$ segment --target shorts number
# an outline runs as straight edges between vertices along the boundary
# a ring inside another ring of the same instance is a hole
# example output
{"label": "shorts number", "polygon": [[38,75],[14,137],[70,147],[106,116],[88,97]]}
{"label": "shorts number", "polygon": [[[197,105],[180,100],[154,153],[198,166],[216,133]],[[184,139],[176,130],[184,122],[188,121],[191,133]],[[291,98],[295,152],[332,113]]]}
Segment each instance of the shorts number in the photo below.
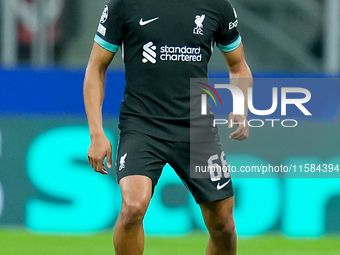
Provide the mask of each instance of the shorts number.
{"label": "shorts number", "polygon": [[210,175],[211,181],[213,181],[213,182],[221,180],[222,176],[222,172],[225,178],[229,178],[230,177],[230,173],[228,168],[228,164],[226,158],[224,150],[223,152],[222,150],[220,158],[221,160],[222,166],[215,162],[214,161],[219,159],[219,158],[218,154],[215,154],[209,157],[208,161],[208,167]]}

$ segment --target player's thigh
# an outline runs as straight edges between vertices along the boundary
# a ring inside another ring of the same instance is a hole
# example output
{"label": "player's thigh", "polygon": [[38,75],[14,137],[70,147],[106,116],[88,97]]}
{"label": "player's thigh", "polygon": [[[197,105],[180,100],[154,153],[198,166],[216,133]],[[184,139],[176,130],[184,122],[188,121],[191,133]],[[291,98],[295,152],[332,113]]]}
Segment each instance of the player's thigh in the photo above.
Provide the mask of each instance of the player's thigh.
{"label": "player's thigh", "polygon": [[153,188],[151,179],[149,177],[140,175],[130,175],[132,176],[127,176],[121,179],[119,183],[121,191],[122,197],[122,210],[126,210],[128,214],[129,213],[135,214],[144,215],[149,205],[152,196],[152,192]]}
{"label": "player's thigh", "polygon": [[135,131],[130,131],[122,134],[121,133],[117,154],[116,170],[118,182],[120,186],[122,197],[122,211],[126,210],[133,213],[140,214],[146,211],[153,193],[154,188],[157,183],[165,163],[160,154],[163,145],[157,140],[142,133]]}

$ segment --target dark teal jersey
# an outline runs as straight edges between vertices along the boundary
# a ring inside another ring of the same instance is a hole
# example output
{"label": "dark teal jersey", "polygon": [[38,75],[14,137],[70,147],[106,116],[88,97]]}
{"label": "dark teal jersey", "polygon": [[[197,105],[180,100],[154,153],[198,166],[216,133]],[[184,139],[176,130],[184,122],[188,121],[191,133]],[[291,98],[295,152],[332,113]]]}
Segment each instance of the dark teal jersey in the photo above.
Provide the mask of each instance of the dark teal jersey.
{"label": "dark teal jersey", "polygon": [[[223,51],[231,51],[237,48],[241,42],[241,38],[237,29],[237,15],[229,0],[112,0],[104,9],[95,39],[97,43],[107,50],[116,52],[121,45],[125,64],[126,84],[124,98],[120,110],[120,122],[119,126],[122,132],[129,130],[136,130],[161,139],[173,141],[190,141],[190,119],[193,115],[190,111],[190,78],[206,78],[208,74],[207,65],[212,53],[214,42]],[[211,126],[213,114],[204,116],[209,127],[205,131],[204,139],[211,140],[216,139],[217,130]],[[201,121],[203,116],[195,116]],[[199,108],[197,114],[201,113]]]}

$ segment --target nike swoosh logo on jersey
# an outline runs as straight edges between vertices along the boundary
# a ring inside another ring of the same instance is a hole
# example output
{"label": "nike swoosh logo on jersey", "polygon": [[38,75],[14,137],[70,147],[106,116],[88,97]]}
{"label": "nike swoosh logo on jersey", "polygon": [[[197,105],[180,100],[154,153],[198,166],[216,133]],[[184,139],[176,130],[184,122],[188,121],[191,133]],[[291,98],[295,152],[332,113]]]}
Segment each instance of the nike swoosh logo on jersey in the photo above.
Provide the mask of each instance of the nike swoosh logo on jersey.
{"label": "nike swoosh logo on jersey", "polygon": [[154,18],[149,20],[143,21],[143,18],[140,19],[139,24],[141,26],[143,26],[152,22],[160,18],[158,17]]}
{"label": "nike swoosh logo on jersey", "polygon": [[223,188],[227,185],[229,184],[230,180],[230,178],[228,181],[221,185],[220,184],[219,182],[217,185],[217,190],[221,190]]}

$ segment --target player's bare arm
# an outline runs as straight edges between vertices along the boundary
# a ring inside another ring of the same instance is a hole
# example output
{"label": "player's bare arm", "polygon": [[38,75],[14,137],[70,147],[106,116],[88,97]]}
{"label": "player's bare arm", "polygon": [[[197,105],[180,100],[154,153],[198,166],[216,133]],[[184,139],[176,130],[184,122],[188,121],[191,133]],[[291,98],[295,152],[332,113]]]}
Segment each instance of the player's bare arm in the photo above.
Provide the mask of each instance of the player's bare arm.
{"label": "player's bare arm", "polygon": [[230,79],[230,83],[239,87],[242,91],[245,97],[245,101],[244,110],[245,108],[244,116],[239,115],[235,115],[231,112],[229,115],[229,124],[230,122],[229,128],[233,128],[233,123],[243,123],[245,120],[245,125],[238,125],[238,127],[235,131],[231,133],[230,138],[233,139],[242,141],[248,138],[249,134],[249,127],[245,119],[248,113],[248,104],[247,100],[248,88],[253,86],[252,74],[249,67],[246,62],[243,48],[243,44],[241,43],[238,48],[230,52],[222,52],[224,56],[228,66]]}
{"label": "player's bare arm", "polygon": [[104,159],[106,158],[108,168],[111,168],[112,164],[112,145],[104,133],[102,121],[102,107],[104,95],[104,87],[106,71],[115,54],[103,48],[96,43],[94,43],[93,47],[86,70],[83,91],[85,107],[89,126],[91,142],[88,152],[88,160],[94,170],[102,174],[108,174],[107,170],[103,166]]}

